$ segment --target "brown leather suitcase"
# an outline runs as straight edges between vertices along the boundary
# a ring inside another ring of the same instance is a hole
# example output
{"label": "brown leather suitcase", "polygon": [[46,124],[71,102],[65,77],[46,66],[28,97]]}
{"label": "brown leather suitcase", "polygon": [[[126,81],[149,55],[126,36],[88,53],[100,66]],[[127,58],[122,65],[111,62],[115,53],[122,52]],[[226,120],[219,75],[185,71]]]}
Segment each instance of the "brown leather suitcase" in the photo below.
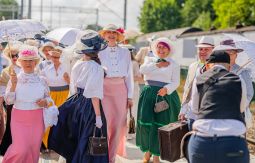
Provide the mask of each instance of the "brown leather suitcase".
{"label": "brown leather suitcase", "polygon": [[166,160],[172,162],[176,161],[176,160],[180,159],[181,152],[180,148],[181,144],[181,141],[184,135],[188,132],[189,132],[187,123],[185,122],[178,122],[180,121],[172,123],[171,123],[165,126],[159,128],[158,131],[160,150],[160,156],[162,160]]}

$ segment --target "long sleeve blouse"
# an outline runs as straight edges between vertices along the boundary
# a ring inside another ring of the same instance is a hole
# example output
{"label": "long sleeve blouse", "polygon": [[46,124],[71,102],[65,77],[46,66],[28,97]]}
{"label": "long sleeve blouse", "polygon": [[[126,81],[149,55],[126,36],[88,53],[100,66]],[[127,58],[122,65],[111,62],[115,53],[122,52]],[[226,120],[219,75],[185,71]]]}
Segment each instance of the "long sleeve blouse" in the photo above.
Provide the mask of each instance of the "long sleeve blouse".
{"label": "long sleeve blouse", "polygon": [[73,67],[72,69],[71,76],[70,91],[71,95],[76,93],[78,88],[84,89],[83,95],[87,98],[97,97],[98,98],[102,99],[103,97],[103,89],[104,71],[103,69],[100,65],[94,61],[83,61],[79,60]]}
{"label": "long sleeve blouse", "polygon": [[99,57],[102,65],[105,69],[106,73],[106,77],[112,78],[113,77],[122,77],[125,79],[125,83],[127,87],[128,93],[128,98],[133,98],[134,81],[133,76],[133,67],[130,53],[128,49],[117,46],[115,47],[108,47],[104,50],[99,53]]}
{"label": "long sleeve blouse", "polygon": [[16,87],[15,92],[11,92],[10,90],[11,86],[11,81],[9,81],[7,87],[5,95],[5,101],[9,104],[14,104],[15,109],[24,110],[33,110],[40,109],[40,108],[36,103],[37,100],[45,98],[49,103],[51,100],[49,93],[49,88],[44,78],[34,73],[29,74],[22,72],[20,72],[17,76],[18,81]]}
{"label": "long sleeve blouse", "polygon": [[144,79],[145,81],[150,80],[163,82],[168,84],[165,86],[163,87],[167,88],[167,94],[170,94],[177,89],[180,83],[180,66],[172,59],[169,57],[164,59],[171,63],[170,64],[169,66],[161,68],[158,68],[156,65],[158,58],[154,57],[145,57],[145,61],[143,65],[141,65],[140,70],[141,73],[144,74]]}

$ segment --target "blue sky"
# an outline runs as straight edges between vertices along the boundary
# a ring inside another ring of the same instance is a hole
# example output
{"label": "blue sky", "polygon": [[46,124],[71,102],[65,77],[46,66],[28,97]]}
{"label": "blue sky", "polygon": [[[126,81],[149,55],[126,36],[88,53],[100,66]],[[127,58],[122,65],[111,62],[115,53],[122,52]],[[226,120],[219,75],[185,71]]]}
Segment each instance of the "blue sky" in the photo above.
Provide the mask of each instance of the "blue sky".
{"label": "blue sky", "polygon": [[[43,0],[44,11],[43,14],[43,23],[54,28],[59,27],[67,26],[68,27],[83,27],[89,24],[94,24],[96,21],[96,8],[100,9],[99,10],[99,19],[98,24],[104,26],[110,23],[113,23],[119,26],[123,26],[123,16],[124,0]],[[127,11],[128,15],[127,16],[127,29],[139,29],[138,21],[137,17],[138,17],[140,13],[140,9],[144,0],[127,0],[128,4]],[[35,19],[40,20],[40,7],[41,0],[32,0],[32,18]],[[77,7],[82,7],[84,12],[79,13]],[[50,8],[52,2],[53,9],[52,16],[50,15],[51,8]],[[24,11],[24,15],[28,14],[27,13],[27,9],[25,7]],[[26,6],[28,0],[24,0]],[[18,3],[21,0],[17,0]]]}

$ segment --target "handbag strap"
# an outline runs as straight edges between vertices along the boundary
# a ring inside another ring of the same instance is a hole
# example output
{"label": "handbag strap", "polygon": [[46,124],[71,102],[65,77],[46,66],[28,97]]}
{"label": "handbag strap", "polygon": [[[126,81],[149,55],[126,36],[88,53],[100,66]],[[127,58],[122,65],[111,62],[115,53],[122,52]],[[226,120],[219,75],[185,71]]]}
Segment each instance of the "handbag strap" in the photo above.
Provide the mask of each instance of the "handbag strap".
{"label": "handbag strap", "polygon": [[[157,95],[156,100],[156,104],[158,101],[158,96],[160,95]],[[164,100],[165,100],[164,97],[165,96],[159,96]]]}
{"label": "handbag strap", "polygon": [[129,109],[130,119],[133,118],[132,112],[132,108],[130,107]]}
{"label": "handbag strap", "polygon": [[205,81],[205,82],[200,93],[199,98],[199,108],[201,107],[201,103],[204,96],[206,92],[209,88],[211,86],[215,84],[219,79],[220,78],[224,76],[229,72],[226,71],[222,71],[214,75]]}
{"label": "handbag strap", "polygon": [[[95,125],[93,133],[93,137],[97,137],[95,136],[96,134],[96,129],[97,127]],[[101,137],[104,137],[103,134],[102,128],[100,128]]]}

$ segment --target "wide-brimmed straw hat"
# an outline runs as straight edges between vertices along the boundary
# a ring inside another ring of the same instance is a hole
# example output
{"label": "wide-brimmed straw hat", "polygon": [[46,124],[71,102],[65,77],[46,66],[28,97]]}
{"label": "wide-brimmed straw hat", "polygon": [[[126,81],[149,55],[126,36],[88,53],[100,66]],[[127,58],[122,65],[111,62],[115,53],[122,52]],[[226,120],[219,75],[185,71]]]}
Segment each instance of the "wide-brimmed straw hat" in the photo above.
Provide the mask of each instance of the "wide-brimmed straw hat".
{"label": "wide-brimmed straw hat", "polygon": [[206,47],[204,48],[209,47],[214,47],[215,46],[214,43],[214,39],[211,37],[207,36],[203,36],[200,40],[198,44],[197,43],[196,47],[201,48]]}
{"label": "wide-brimmed straw hat", "polygon": [[221,43],[220,41],[220,45],[216,46],[213,50],[214,51],[220,51],[233,50],[238,52],[236,53],[239,53],[243,51],[243,49],[236,47],[236,46],[233,40],[231,39],[227,39],[223,40]]}
{"label": "wide-brimmed straw hat", "polygon": [[167,45],[170,49],[170,51],[169,55],[172,54],[173,54],[174,50],[170,40],[169,39],[165,37],[160,37],[162,38],[159,38],[153,41],[151,45],[151,48],[154,56],[158,57],[157,52],[157,47],[159,43],[163,43]]}
{"label": "wide-brimmed straw hat", "polygon": [[117,41],[119,42],[124,41],[125,37],[123,33],[121,33],[119,29],[116,25],[112,24],[110,24],[106,26],[101,30],[100,29],[99,34],[103,37],[104,37],[104,33],[108,31],[112,31],[117,32],[118,36],[117,37]]}
{"label": "wide-brimmed straw hat", "polygon": [[39,52],[42,57],[46,58],[44,53],[43,52],[44,48],[46,47],[50,47],[54,48],[56,46],[53,42],[49,41],[45,43],[39,48]]}
{"label": "wide-brimmed straw hat", "polygon": [[75,49],[76,53],[81,54],[85,54],[96,53],[103,50],[107,47],[107,43],[98,33],[98,32],[91,30],[86,30],[81,38],[81,39],[76,42],[76,47]]}
{"label": "wide-brimmed straw hat", "polygon": [[18,61],[17,63],[21,61],[22,60],[36,60],[38,64],[40,60],[40,56],[39,56],[37,47],[33,46],[25,45],[23,46],[22,46],[18,55],[19,55]]}

